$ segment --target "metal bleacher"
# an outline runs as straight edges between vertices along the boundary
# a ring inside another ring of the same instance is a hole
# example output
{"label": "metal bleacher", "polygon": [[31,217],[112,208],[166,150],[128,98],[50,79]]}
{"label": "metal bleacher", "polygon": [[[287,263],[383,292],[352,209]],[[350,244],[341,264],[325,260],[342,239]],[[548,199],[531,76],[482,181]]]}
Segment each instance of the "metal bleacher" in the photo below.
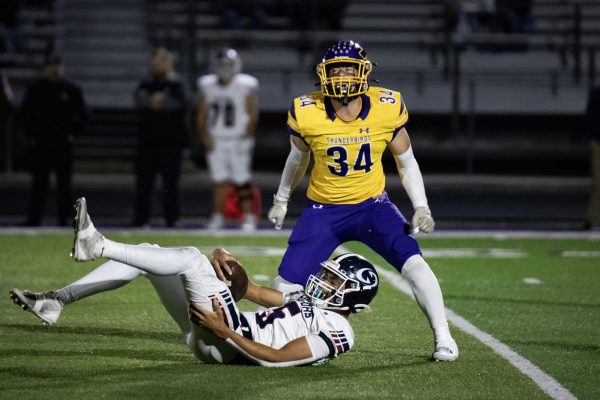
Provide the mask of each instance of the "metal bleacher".
{"label": "metal bleacher", "polygon": [[[447,112],[466,111],[466,103],[453,104],[452,91],[461,89],[453,87],[453,68],[458,70],[464,80],[458,85],[472,84],[523,88],[523,81],[541,93],[549,87],[551,96],[565,96],[565,101],[546,102],[542,107],[528,109],[531,103],[527,95],[514,97],[524,100],[503,102],[526,112],[552,112],[581,113],[583,100],[573,101],[569,92],[559,93],[564,87],[575,88],[574,96],[581,96],[595,79],[598,54],[596,49],[600,44],[600,3],[589,0],[539,0],[534,2],[533,15],[536,27],[534,32],[526,34],[500,33],[453,33],[448,30],[446,1],[438,0],[398,0],[378,1],[358,0],[348,1],[342,15],[341,29],[334,31],[323,29],[295,29],[290,16],[275,16],[267,18],[264,29],[254,30],[246,20],[247,28],[240,30],[222,29],[222,21],[213,2],[150,1],[148,31],[152,42],[171,45],[187,56],[182,66],[185,73],[192,77],[207,70],[211,55],[215,48],[225,44],[241,49],[246,69],[268,85],[260,99],[263,110],[285,110],[288,97],[303,92],[314,81],[308,72],[327,43],[342,38],[352,38],[364,44],[369,50],[372,59],[379,62],[381,77],[393,86],[401,87],[411,99],[412,109],[427,112]],[[425,91],[434,91],[433,96],[442,100],[434,103]],[[480,112],[494,112],[493,107],[484,107]],[[511,111],[501,106],[500,112]]]}
{"label": "metal bleacher", "polygon": [[18,22],[17,35],[18,46],[14,53],[0,52],[0,70],[9,77],[12,86],[17,94],[22,93],[24,87],[37,77],[45,59],[46,55],[54,50],[57,28],[54,12],[28,7],[23,7],[19,10],[17,18]]}
{"label": "metal bleacher", "polygon": [[[554,114],[570,118],[573,126],[560,140],[570,143],[578,117],[583,112],[588,88],[595,81],[600,58],[600,2],[593,0],[535,0],[533,8],[535,31],[527,34],[488,32],[453,32],[448,27],[448,9],[444,0],[350,0],[340,13],[340,29],[334,30],[315,19],[300,26],[294,15],[272,7],[275,2],[267,2],[264,26],[256,30],[248,17],[242,18],[242,29],[225,29],[218,2],[181,0],[61,0],[47,24],[34,25],[28,34],[35,52],[13,58],[9,67],[1,60],[18,91],[37,75],[44,53],[54,47],[64,55],[69,77],[82,85],[91,111],[91,122],[87,134],[78,141],[77,157],[88,159],[131,159],[134,152],[137,121],[132,102],[132,90],[146,73],[149,50],[154,46],[163,45],[176,52],[178,70],[193,90],[197,76],[207,72],[215,49],[224,45],[235,46],[242,55],[245,70],[260,80],[261,130],[267,136],[280,129],[291,98],[310,90],[315,82],[312,67],[325,47],[334,40],[352,38],[362,43],[379,66],[374,73],[382,85],[401,90],[413,115],[427,115],[432,123],[423,128],[432,132],[421,139],[436,157],[444,146],[435,139],[450,132],[464,151],[468,137],[459,136],[483,116],[533,116],[542,121],[551,121]],[[279,160],[278,154],[285,154],[286,143],[277,136],[277,140],[269,140],[256,150],[264,154],[266,160]],[[509,128],[514,135],[523,137],[527,134],[518,126]],[[581,141],[577,138],[574,154],[581,155]],[[305,1],[307,7],[318,7],[318,1]],[[320,16],[314,8],[311,15]],[[456,149],[448,147],[447,155]]]}
{"label": "metal bleacher", "polygon": [[[134,185],[132,172],[138,122],[131,96],[136,83],[147,74],[148,55],[153,46],[166,46],[176,53],[177,70],[194,91],[196,77],[209,71],[211,57],[219,46],[235,46],[242,55],[245,71],[259,78],[261,111],[255,155],[256,183],[268,194],[274,192],[290,144],[283,126],[291,99],[316,87],[312,67],[328,44],[339,39],[355,39],[365,46],[372,60],[379,64],[374,74],[381,84],[401,91],[411,114],[409,130],[426,181],[429,199],[436,207],[437,221],[458,221],[455,226],[464,228],[470,214],[474,225],[495,218],[505,225],[509,221],[547,220],[548,214],[576,226],[586,197],[588,165],[587,140],[580,133],[580,122],[589,86],[596,80],[600,58],[600,0],[534,0],[535,31],[526,34],[454,31],[448,28],[446,0],[348,0],[337,16],[342,19],[338,29],[333,29],[319,18],[318,0],[297,1],[312,8],[313,21],[300,21],[296,15],[274,8],[273,4],[294,3],[267,1],[264,27],[256,30],[250,17],[241,18],[241,29],[226,29],[218,0],[58,0],[52,14],[23,9],[21,34],[27,38],[28,49],[13,55],[0,54],[0,70],[10,78],[19,104],[25,87],[38,76],[45,54],[56,49],[66,61],[67,76],[82,86],[91,115],[87,132],[76,140],[75,186],[88,196],[104,199],[100,215],[126,221]],[[201,168],[190,169],[190,162],[183,166],[182,189],[187,191],[184,213],[195,218],[210,213],[210,180]],[[1,215],[21,215],[28,184],[23,166],[15,164],[20,169],[11,180],[5,179]],[[303,203],[301,190],[297,190],[298,201],[291,202],[290,216],[299,214]],[[388,191],[400,199],[401,185],[397,179],[389,179]],[[387,171],[394,171],[393,160],[384,158]]]}

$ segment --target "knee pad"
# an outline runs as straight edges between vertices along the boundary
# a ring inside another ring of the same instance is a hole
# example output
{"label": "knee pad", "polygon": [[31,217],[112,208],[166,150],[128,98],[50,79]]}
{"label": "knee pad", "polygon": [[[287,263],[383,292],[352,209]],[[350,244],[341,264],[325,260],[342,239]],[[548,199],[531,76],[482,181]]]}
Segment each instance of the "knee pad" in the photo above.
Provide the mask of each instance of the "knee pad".
{"label": "knee pad", "polygon": [[401,271],[402,275],[406,277],[409,281],[413,281],[417,279],[421,276],[425,274],[433,274],[429,266],[425,260],[419,255],[413,255],[405,262],[403,266]]}

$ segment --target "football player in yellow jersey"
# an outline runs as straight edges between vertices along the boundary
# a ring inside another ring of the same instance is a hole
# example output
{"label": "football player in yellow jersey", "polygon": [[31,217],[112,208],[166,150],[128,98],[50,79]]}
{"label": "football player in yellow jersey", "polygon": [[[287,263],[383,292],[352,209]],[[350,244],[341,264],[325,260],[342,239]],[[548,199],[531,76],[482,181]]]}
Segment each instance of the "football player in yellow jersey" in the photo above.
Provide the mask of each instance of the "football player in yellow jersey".
{"label": "football player in yellow jersey", "polygon": [[[402,274],[409,283],[419,305],[427,317],[434,334],[433,360],[452,361],[458,357],[458,348],[448,329],[441,289],[434,274],[423,258],[418,244],[413,234],[417,232],[431,233],[435,224],[428,205],[421,173],[412,151],[410,139],[405,126],[408,119],[408,113],[400,93],[388,89],[369,86],[368,80],[372,67],[365,50],[355,41],[338,41],[327,50],[316,68],[322,90],[295,99],[289,111],[287,125],[291,141],[291,149],[286,162],[278,190],[268,216],[278,230],[282,227],[290,194],[305,174],[311,153],[314,159],[307,195],[308,201],[289,239],[289,246],[280,265],[273,287],[285,292],[297,290],[306,285],[308,277],[319,269],[320,261],[328,258],[341,243],[356,240],[366,244],[382,256]],[[400,178],[415,210],[411,226],[385,193],[385,178],[381,158],[386,147],[392,152],[397,163]]]}

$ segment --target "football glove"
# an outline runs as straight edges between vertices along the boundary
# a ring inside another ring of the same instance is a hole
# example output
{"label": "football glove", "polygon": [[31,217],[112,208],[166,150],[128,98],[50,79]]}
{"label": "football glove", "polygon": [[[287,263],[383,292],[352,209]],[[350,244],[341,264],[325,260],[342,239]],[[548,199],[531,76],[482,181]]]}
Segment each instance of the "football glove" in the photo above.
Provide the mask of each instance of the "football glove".
{"label": "football glove", "polygon": [[429,207],[424,206],[422,207],[417,207],[414,214],[412,219],[412,223],[413,233],[423,232],[424,233],[429,233],[433,231],[435,227],[435,222],[432,217]]}
{"label": "football glove", "polygon": [[284,219],[287,212],[287,200],[280,198],[275,195],[274,200],[273,206],[269,209],[268,214],[268,219],[275,224],[275,229],[279,230],[282,228]]}

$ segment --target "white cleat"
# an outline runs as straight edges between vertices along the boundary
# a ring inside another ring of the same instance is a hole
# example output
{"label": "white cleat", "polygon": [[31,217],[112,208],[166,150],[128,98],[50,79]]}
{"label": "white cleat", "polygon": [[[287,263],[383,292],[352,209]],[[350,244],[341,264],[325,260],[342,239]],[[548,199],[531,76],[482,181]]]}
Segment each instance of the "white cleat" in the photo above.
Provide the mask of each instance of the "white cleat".
{"label": "white cleat", "polygon": [[432,355],[432,359],[436,361],[454,361],[458,358],[459,354],[458,346],[454,340],[452,338],[445,340],[441,340],[436,343],[435,351]]}
{"label": "white cleat", "polygon": [[93,224],[90,217],[87,212],[87,205],[85,197],[78,198],[74,206],[75,214],[73,224],[75,234],[74,238],[73,247],[70,256],[75,260],[79,262],[84,261],[90,261],[96,259],[95,248],[100,245],[104,238],[96,229]]}
{"label": "white cleat", "polygon": [[244,232],[254,232],[257,228],[257,223],[256,218],[253,214],[249,214],[244,217],[244,221],[241,225],[241,230]]}
{"label": "white cleat", "polygon": [[56,297],[55,292],[37,293],[33,293],[27,290],[22,290],[14,287],[10,292],[10,296],[14,303],[18,305],[25,311],[29,311],[41,319],[44,324],[51,325],[57,322],[63,308],[62,304]]}
{"label": "white cleat", "polygon": [[217,213],[213,213],[207,226],[206,225],[206,229],[211,230],[218,230],[223,228],[225,223],[223,214]]}

